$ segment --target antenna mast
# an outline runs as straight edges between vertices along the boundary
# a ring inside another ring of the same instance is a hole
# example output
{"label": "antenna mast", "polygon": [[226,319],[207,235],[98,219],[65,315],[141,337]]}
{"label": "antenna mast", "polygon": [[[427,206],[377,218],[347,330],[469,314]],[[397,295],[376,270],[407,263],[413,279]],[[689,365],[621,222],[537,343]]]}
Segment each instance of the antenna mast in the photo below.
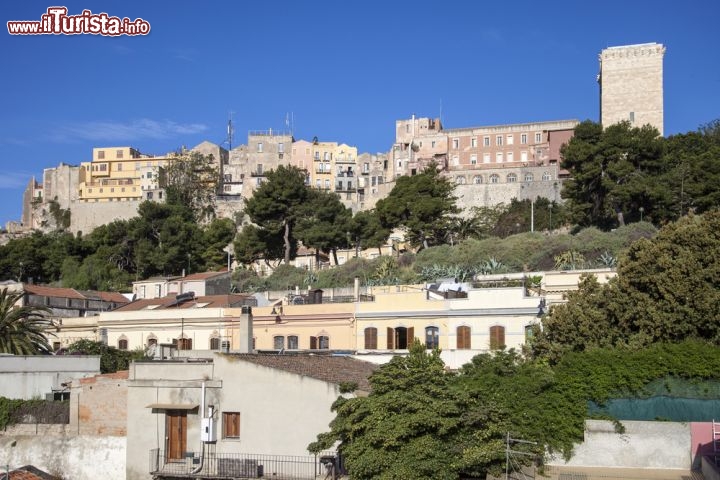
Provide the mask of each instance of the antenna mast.
{"label": "antenna mast", "polygon": [[225,143],[229,144],[228,145],[228,150],[231,150],[234,139],[234,129],[232,119],[234,112],[230,111],[229,114],[229,118],[227,126],[227,135]]}

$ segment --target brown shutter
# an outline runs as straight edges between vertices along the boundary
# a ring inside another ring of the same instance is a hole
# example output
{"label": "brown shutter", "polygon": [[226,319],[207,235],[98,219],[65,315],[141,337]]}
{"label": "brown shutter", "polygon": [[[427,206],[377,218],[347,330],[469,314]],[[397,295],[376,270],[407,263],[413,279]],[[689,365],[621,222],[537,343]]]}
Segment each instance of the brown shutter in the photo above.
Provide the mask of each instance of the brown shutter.
{"label": "brown shutter", "polygon": [[317,349],[317,337],[313,336],[311,336],[310,339],[310,349]]}
{"label": "brown shutter", "polygon": [[377,329],[373,327],[365,328],[365,342],[364,349],[377,349]]}
{"label": "brown shutter", "polygon": [[414,327],[409,327],[407,330],[407,344],[406,348],[410,349],[410,347],[414,342],[415,338],[414,333]]}
{"label": "brown shutter", "polygon": [[395,348],[395,332],[393,328],[389,327],[387,327],[387,349],[392,350]]}
{"label": "brown shutter", "polygon": [[471,349],[471,337],[470,335],[471,331],[469,326],[458,326],[457,329],[457,349]]}
{"label": "brown shutter", "polygon": [[494,350],[502,348],[505,346],[505,328],[502,326],[491,326],[490,329],[490,349]]}

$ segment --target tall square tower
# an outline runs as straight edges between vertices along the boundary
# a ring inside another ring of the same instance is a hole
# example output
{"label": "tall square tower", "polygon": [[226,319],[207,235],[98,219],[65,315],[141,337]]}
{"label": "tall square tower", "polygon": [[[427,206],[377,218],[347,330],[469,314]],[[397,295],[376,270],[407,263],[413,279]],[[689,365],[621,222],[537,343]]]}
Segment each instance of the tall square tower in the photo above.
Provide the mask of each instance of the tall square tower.
{"label": "tall square tower", "polygon": [[663,61],[665,47],[657,42],[633,45],[612,47],[602,50],[599,56],[600,70],[598,77],[600,88],[600,121],[604,127],[625,120],[638,127],[647,124],[655,126],[663,136]]}

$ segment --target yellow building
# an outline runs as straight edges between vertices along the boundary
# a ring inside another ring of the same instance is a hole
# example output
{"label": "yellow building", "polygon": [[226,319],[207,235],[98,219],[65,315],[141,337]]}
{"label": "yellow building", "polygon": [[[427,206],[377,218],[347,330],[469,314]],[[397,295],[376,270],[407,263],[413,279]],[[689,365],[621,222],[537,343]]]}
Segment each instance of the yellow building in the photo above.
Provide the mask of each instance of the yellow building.
{"label": "yellow building", "polygon": [[78,190],[78,197],[81,202],[96,202],[142,200],[163,200],[162,183],[162,168],[168,163],[168,156],[156,157],[143,154],[131,147],[106,147],[93,149],[93,158],[91,162],[83,162],[80,166]]}
{"label": "yellow building", "polygon": [[[309,145],[313,165],[309,168],[310,178],[310,185],[315,188],[334,191],[340,195],[342,200],[353,198],[357,188],[357,148],[335,142],[319,142],[315,141]],[[303,145],[306,150],[308,147]]]}

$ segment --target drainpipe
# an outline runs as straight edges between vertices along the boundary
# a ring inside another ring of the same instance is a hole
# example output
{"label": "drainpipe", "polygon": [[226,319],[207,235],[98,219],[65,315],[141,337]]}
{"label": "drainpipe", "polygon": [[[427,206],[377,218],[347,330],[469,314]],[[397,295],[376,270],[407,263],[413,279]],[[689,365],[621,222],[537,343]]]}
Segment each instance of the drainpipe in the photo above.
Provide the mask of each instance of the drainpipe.
{"label": "drainpipe", "polygon": [[[205,392],[206,384],[204,380],[201,385],[201,393],[200,416],[201,422],[200,427],[202,432],[203,425],[205,417]],[[200,463],[196,468],[192,470],[191,474],[194,475],[200,472],[203,468],[204,464],[205,442],[201,441],[202,446],[201,449]]]}

